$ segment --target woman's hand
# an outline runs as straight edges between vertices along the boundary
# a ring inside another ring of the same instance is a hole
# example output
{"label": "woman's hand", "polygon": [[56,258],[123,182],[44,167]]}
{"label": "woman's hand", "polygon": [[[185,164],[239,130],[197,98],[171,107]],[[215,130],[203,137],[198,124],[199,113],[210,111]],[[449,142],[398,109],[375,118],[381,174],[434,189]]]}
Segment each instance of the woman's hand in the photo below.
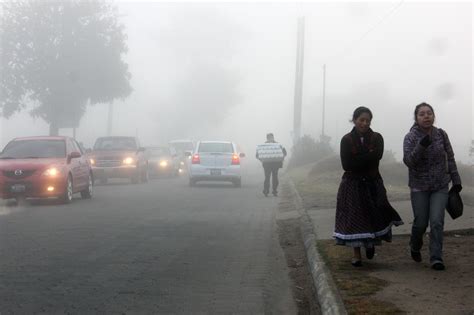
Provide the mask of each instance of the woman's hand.
{"label": "woman's hand", "polygon": [[462,188],[462,185],[458,184],[454,185],[453,185],[450,190],[450,192],[452,191],[457,193],[461,192]]}
{"label": "woman's hand", "polygon": [[421,145],[426,148],[432,143],[430,136],[431,135],[427,135],[423,137],[420,142]]}

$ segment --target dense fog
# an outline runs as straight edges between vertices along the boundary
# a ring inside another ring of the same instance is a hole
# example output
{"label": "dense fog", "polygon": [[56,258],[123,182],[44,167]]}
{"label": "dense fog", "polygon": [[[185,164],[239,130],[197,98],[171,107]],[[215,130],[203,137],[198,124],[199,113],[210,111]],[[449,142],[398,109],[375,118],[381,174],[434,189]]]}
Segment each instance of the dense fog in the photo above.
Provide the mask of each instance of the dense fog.
{"label": "dense fog", "polygon": [[[469,148],[474,137],[472,100],[473,46],[472,20],[473,8],[471,3],[388,2],[334,3],[196,3],[117,2],[119,14],[127,35],[128,51],[123,60],[128,63],[133,91],[130,96],[112,103],[112,135],[138,135],[143,145],[162,145],[172,139],[211,140],[231,140],[240,144],[251,157],[256,144],[264,141],[266,132],[274,132],[276,140],[291,148],[292,142],[297,26],[298,17],[305,17],[305,39],[302,120],[302,133],[319,139],[322,126],[323,65],[326,64],[326,134],[331,137],[331,145],[338,151],[340,137],[352,128],[350,121],[353,109],[362,105],[373,110],[372,128],[384,136],[386,149],[393,150],[400,161],[403,138],[413,123],[413,110],[418,103],[427,102],[435,108],[436,125],[448,131],[458,160],[469,163]],[[48,125],[42,119],[31,117],[27,109],[6,119],[0,118],[0,143],[2,147],[13,137],[48,134]],[[89,106],[76,131],[76,138],[87,147],[91,147],[97,137],[107,135],[108,103]],[[62,128],[59,134],[72,136],[72,129]]]}

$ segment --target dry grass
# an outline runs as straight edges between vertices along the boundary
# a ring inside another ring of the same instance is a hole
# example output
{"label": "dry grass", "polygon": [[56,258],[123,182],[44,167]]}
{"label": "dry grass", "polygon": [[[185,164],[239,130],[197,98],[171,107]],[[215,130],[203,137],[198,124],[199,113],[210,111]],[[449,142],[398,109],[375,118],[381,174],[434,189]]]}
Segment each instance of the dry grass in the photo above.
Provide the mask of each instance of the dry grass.
{"label": "dry grass", "polygon": [[[294,182],[303,200],[306,209],[317,208],[335,208],[338,188],[343,173],[338,156],[331,156],[317,163],[313,163],[290,169],[288,174]],[[409,193],[404,176],[406,168],[404,173],[400,175],[401,164],[394,163],[381,166],[386,174],[399,174],[392,180],[390,177],[384,178],[389,200],[394,201],[409,200]]]}
{"label": "dry grass", "polygon": [[351,250],[346,247],[334,245],[334,240],[320,240],[318,243],[318,249],[329,268],[343,299],[345,305],[349,314],[399,314],[404,313],[393,304],[375,299],[373,295],[389,284],[388,282],[368,275],[368,272],[362,268],[356,269],[349,263],[351,258]]}
{"label": "dry grass", "polygon": [[[304,205],[307,209],[316,208],[334,208],[336,205],[336,198],[339,185],[343,173],[338,156],[332,156],[315,163],[313,163],[293,168],[288,171],[288,175],[292,178],[303,200]],[[390,201],[401,201],[410,199],[408,184],[408,172],[406,166],[401,163],[381,163],[380,170],[387,192],[387,196]],[[472,183],[470,168],[460,165],[459,167],[463,180],[464,189],[461,194],[466,205],[474,205],[474,187],[469,185]]]}

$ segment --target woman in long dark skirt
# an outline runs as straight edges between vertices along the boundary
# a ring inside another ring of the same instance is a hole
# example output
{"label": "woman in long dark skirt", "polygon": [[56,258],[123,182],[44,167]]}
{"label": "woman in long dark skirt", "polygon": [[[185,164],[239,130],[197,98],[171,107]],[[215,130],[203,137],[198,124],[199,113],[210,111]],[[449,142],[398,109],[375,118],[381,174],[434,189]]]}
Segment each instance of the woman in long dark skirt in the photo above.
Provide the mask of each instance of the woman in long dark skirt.
{"label": "woman in long dark skirt", "polygon": [[341,139],[340,152],[342,166],[345,171],[339,188],[337,197],[336,220],[334,235],[337,245],[345,245],[353,248],[352,266],[362,266],[361,247],[365,247],[367,259],[373,259],[375,252],[375,245],[381,245],[382,240],[390,242],[392,237],[391,229],[393,225],[397,226],[403,224],[401,218],[388,201],[385,188],[379,170],[379,162],[383,156],[384,148],[383,137],[370,128],[372,117],[371,111],[365,107],[358,107],[353,114],[354,129]]}

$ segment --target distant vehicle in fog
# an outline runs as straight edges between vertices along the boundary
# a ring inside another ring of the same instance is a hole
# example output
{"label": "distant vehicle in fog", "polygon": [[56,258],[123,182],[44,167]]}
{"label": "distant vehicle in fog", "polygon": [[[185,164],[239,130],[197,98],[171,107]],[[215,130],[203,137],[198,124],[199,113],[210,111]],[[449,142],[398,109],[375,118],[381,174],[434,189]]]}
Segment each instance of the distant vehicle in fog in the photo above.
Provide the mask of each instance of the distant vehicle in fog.
{"label": "distant vehicle in fog", "polygon": [[88,199],[92,197],[93,187],[93,176],[91,166],[88,159],[77,142],[69,137],[29,137],[12,139],[0,154],[0,195],[2,199],[14,199],[18,200],[22,198],[30,199],[49,198],[56,198],[65,203],[71,202],[74,193],[81,193],[82,198]]}
{"label": "distant vehicle in fog", "polygon": [[192,153],[193,153],[194,149],[194,143],[190,140],[171,140],[173,141],[169,141],[169,146],[172,151],[172,152],[176,153],[180,166],[181,171],[187,171],[189,166],[189,158]]}
{"label": "distant vehicle in fog", "polygon": [[192,154],[188,153],[186,154],[192,157],[189,169],[189,183],[192,187],[194,185],[199,181],[228,181],[233,183],[237,187],[241,187],[241,166],[240,159],[246,156],[244,153],[239,153],[235,143],[226,141],[201,141],[197,143],[196,148]]}
{"label": "distant vehicle in fog", "polygon": [[146,147],[146,156],[148,161],[148,165],[149,175],[152,177],[163,175],[170,176],[178,176],[180,169],[180,164],[177,157],[176,153],[172,153],[168,146],[156,146],[152,147]]}
{"label": "distant vehicle in fog", "polygon": [[89,154],[89,156],[92,167],[94,178],[105,184],[109,178],[126,178],[130,179],[132,183],[144,182],[148,182],[148,162],[145,153],[145,148],[141,147],[137,138],[133,137],[117,136],[111,136],[107,137],[101,137],[97,139],[92,150]]}

